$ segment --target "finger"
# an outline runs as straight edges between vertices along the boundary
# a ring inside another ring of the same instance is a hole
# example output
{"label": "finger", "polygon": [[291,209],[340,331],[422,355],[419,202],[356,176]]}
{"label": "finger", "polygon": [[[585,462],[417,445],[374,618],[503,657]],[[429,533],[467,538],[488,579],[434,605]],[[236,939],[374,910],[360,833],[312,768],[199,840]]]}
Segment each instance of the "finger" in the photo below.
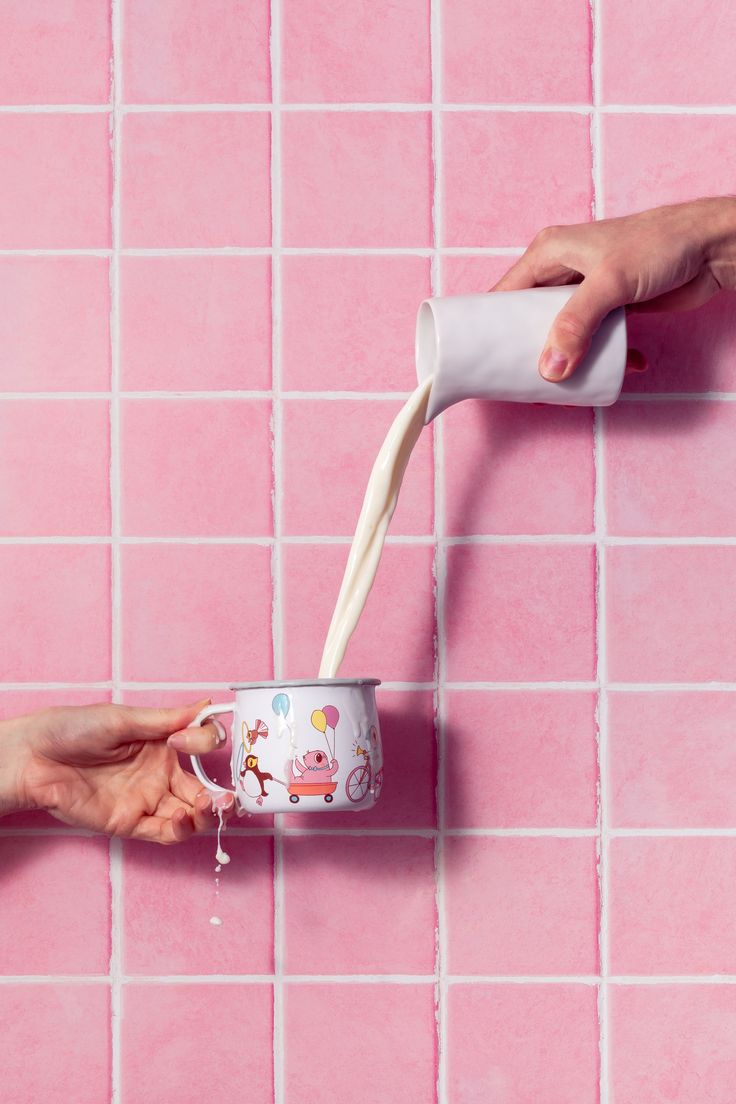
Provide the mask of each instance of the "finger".
{"label": "finger", "polygon": [[520,290],[540,286],[562,284],[569,282],[574,278],[574,271],[551,256],[546,256],[533,244],[490,290],[490,292]]}
{"label": "finger", "polygon": [[151,708],[125,707],[125,713],[126,719],[139,738],[152,740],[163,739],[173,733],[183,729],[190,725],[197,715],[203,708],[211,703],[211,699],[207,698],[190,704],[169,708]]}
{"label": "finger", "polygon": [[132,834],[132,838],[166,845],[185,841],[193,835],[194,827],[192,819],[182,807],[173,813],[171,817],[157,815],[142,817]]}
{"label": "finger", "polygon": [[639,350],[630,347],[627,351],[627,356],[625,368],[625,375],[640,374],[648,370],[648,362],[646,356]]}
{"label": "finger", "polygon": [[168,746],[176,750],[187,754],[202,755],[224,745],[227,738],[223,731],[213,724],[206,724],[201,726],[184,728],[171,734],[167,740]]}
{"label": "finger", "polygon": [[644,302],[633,304],[630,309],[638,313],[661,311],[679,311],[695,309],[709,301],[721,289],[714,277],[708,271],[704,271],[680,287],[673,289]]}
{"label": "finger", "polygon": [[571,376],[589,349],[594,334],[609,311],[628,302],[622,281],[613,273],[600,269],[594,271],[579,285],[554,321],[539,361],[539,369],[542,376],[551,382],[561,382]]}
{"label": "finger", "polygon": [[[208,794],[212,799],[211,811],[215,812],[218,805],[222,807],[224,817],[228,816],[234,809],[234,796],[232,791],[222,789],[217,795],[202,789],[202,783],[192,774],[182,769],[177,762],[176,768],[171,777],[170,782],[171,789],[174,796],[194,808],[198,798],[202,795]],[[204,804],[201,808],[204,812]]]}

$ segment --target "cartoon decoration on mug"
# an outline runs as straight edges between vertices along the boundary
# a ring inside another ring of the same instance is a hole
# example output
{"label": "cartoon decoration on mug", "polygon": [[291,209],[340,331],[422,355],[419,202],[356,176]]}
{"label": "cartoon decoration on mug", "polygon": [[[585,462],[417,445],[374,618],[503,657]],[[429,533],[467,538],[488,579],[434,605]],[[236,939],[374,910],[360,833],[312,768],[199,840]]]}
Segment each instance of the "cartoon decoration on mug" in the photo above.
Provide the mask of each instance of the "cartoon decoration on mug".
{"label": "cartoon decoration on mug", "polygon": [[[292,753],[284,767],[286,778],[280,778],[260,767],[259,758],[253,749],[259,739],[267,740],[269,733],[268,725],[258,718],[251,728],[245,720],[241,725],[241,746],[237,767],[238,776],[245,793],[261,807],[269,792],[264,783],[273,782],[287,789],[290,803],[296,805],[303,798],[318,798],[329,804],[333,802],[338,783],[339,762],[336,757],[336,730],[341,716],[336,706],[329,704],[312,711],[310,718],[312,734],[307,749],[303,753],[297,749],[294,724],[286,720],[291,711],[291,700],[287,694],[279,693],[272,699],[272,709],[279,722],[278,737],[288,730],[290,735]],[[345,782],[345,792],[351,803],[358,804],[370,793],[378,800],[383,780],[383,767],[377,760],[379,744],[375,725],[353,743],[353,754],[360,761],[349,773]],[[319,734],[324,746],[315,745],[315,734]]]}
{"label": "cartoon decoration on mug", "polygon": [[[252,729],[243,721],[241,727],[242,754],[239,759],[239,775],[244,789],[251,797],[255,797],[258,805],[262,805],[264,797],[268,796],[264,781],[274,781],[273,774],[260,770],[258,756],[252,750],[258,738],[267,739],[269,730],[265,722],[257,718]],[[252,775],[258,787],[258,792],[248,788],[248,775]]]}
{"label": "cartoon decoration on mug", "polygon": [[383,766],[380,767],[373,778],[373,761],[378,749],[378,734],[376,728],[372,724],[365,741],[365,748],[358,740],[354,746],[354,752],[356,756],[364,760],[362,764],[354,768],[350,773],[346,781],[346,794],[350,801],[358,803],[364,799],[369,791],[373,793],[376,802],[380,796],[383,782]]}
{"label": "cartoon decoration on mug", "polygon": [[[314,710],[311,715],[312,727],[323,736],[327,750],[327,754],[320,749],[308,749],[302,756],[301,763],[297,755],[287,762],[286,769],[289,780],[288,787],[290,801],[295,804],[304,796],[323,796],[325,803],[331,803],[338,783],[332,779],[339,769],[339,764],[335,757],[335,730],[340,717],[336,707],[328,705],[319,710]],[[332,742],[327,734],[328,727],[332,730]]]}

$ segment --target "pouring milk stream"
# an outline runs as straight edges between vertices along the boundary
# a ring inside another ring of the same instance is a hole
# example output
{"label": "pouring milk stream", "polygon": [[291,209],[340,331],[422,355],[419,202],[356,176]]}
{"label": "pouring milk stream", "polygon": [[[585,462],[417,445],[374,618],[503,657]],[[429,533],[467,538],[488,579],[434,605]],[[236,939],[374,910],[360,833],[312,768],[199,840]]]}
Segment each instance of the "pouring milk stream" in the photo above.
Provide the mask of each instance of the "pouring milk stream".
{"label": "pouring milk stream", "polygon": [[[416,356],[419,384],[392,423],[371,472],[339,593],[327,634],[319,670],[319,679],[336,679],[349,642],[361,616],[376,575],[386,537],[409,459],[424,426],[449,406],[468,397],[580,406],[607,406],[616,401],[622,385],[626,359],[626,328],[623,308],[612,313],[604,321],[593,340],[590,351],[572,378],[561,384],[547,382],[538,373],[537,362],[552,321],[575,289],[568,287],[431,299],[421,304],[417,321]],[[217,858],[219,871],[229,860],[220,843],[222,818],[220,814]],[[218,916],[210,921],[217,926]]]}

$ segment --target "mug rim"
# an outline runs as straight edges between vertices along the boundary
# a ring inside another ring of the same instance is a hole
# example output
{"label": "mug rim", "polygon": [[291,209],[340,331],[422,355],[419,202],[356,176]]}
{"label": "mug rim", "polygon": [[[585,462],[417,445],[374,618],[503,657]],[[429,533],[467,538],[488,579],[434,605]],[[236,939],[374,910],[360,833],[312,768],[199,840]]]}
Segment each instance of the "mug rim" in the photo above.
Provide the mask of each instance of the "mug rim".
{"label": "mug rim", "polygon": [[377,678],[360,678],[350,679],[330,678],[326,679],[265,681],[231,684],[229,689],[233,691],[252,689],[280,689],[314,687],[326,687],[377,686],[381,684],[381,680]]}

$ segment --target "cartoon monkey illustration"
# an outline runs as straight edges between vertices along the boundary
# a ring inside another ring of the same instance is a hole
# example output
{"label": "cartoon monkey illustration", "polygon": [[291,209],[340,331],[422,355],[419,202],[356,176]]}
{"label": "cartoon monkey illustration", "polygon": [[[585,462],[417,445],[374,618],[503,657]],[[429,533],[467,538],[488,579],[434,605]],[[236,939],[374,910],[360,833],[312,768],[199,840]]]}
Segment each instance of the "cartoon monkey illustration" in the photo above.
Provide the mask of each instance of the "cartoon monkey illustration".
{"label": "cartoon monkey illustration", "polygon": [[260,789],[260,794],[258,800],[258,804],[262,803],[262,797],[268,796],[268,792],[265,788],[264,781],[269,780],[273,781],[273,775],[260,769],[258,763],[259,763],[258,756],[248,752],[245,758],[244,764],[240,772],[241,780],[249,773],[253,774],[257,779]]}

